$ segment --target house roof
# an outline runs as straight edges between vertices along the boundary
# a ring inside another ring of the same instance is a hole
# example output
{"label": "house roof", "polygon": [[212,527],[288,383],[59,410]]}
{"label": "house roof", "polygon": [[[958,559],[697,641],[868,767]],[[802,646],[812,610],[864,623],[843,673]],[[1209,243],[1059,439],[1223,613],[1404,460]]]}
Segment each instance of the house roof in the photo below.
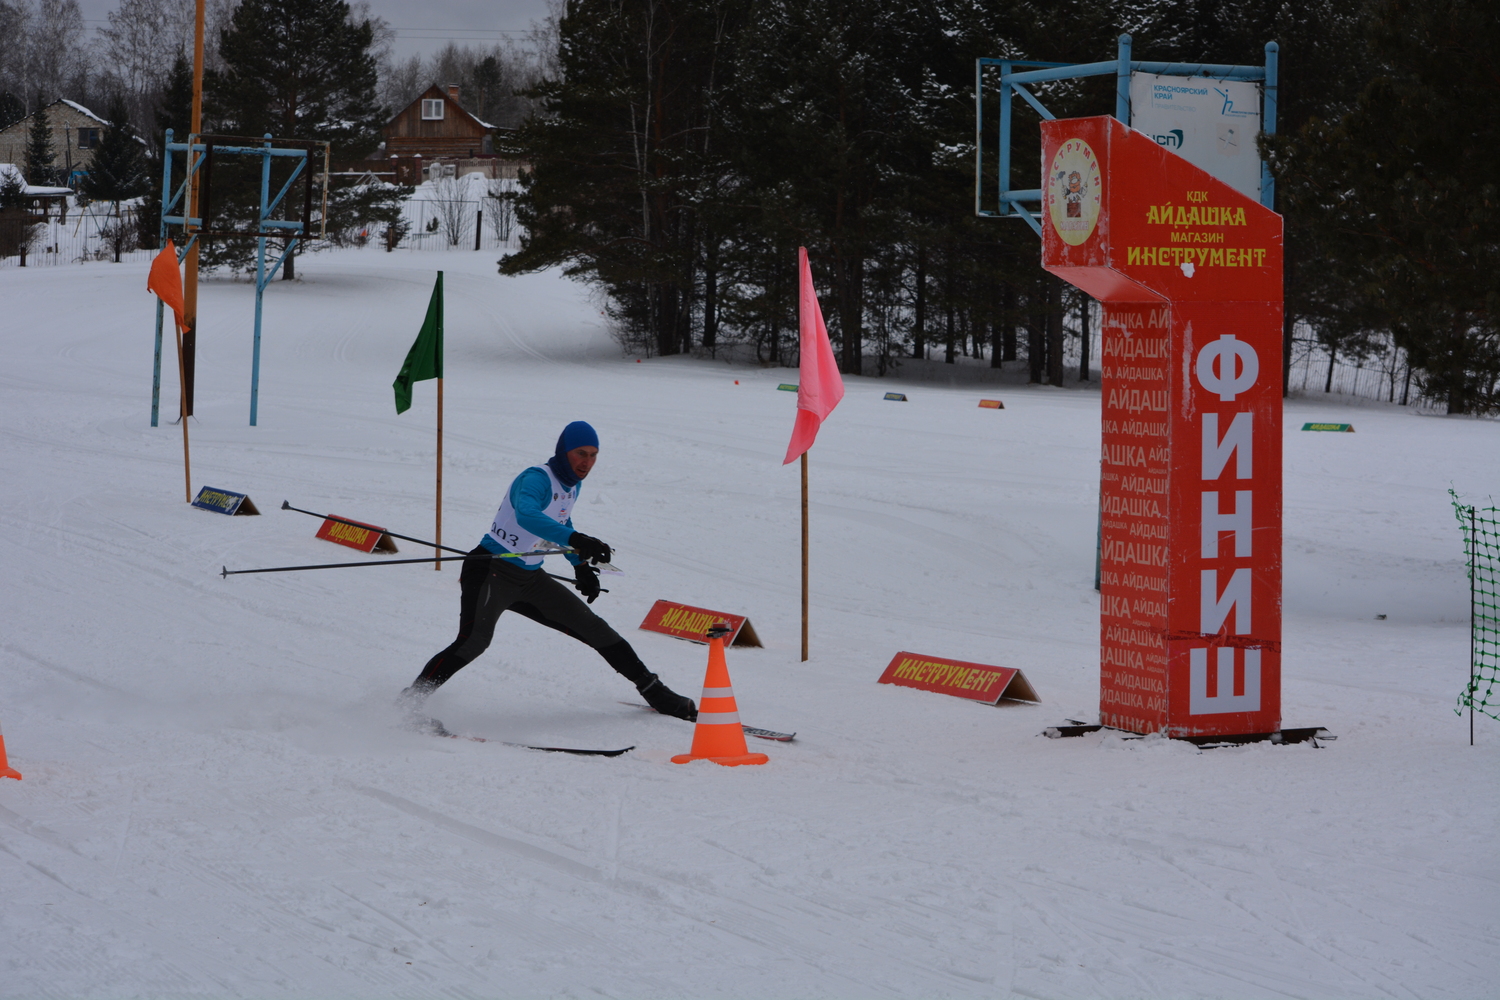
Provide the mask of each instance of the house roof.
{"label": "house roof", "polygon": [[[112,123],[99,116],[86,107],[76,102],[61,98],[47,105],[42,110],[61,104],[65,105],[77,112],[97,122],[102,126],[109,127]],[[142,137],[132,133],[132,137],[141,145],[150,147],[148,142]],[[32,114],[18,120],[18,122],[25,122],[37,113],[33,112]],[[12,123],[12,126],[5,126],[9,128],[18,123]]]}
{"label": "house roof", "polygon": [[8,133],[20,126],[32,122],[38,113],[56,108],[60,105],[64,105],[73,112],[106,127],[110,126],[110,122],[102,118],[83,105],[66,99],[58,99],[22,117],[4,125],[0,130]]}
{"label": "house roof", "polygon": [[497,127],[479,118],[465,109],[448,95],[445,89],[436,84],[432,84],[425,91],[395,114],[387,121],[386,126],[392,124],[404,113],[423,99],[432,99],[432,97],[439,97],[482,128],[488,130],[495,130]]}
{"label": "house roof", "polygon": [[60,99],[53,104],[60,103],[65,104],[77,111],[99,122],[103,125],[107,126],[112,124],[94,113],[89,109],[75,102],[65,99]]}
{"label": "house roof", "polygon": [[20,182],[22,187],[22,194],[35,197],[72,195],[73,191],[69,188],[31,185],[26,182],[24,176],[19,168],[13,164],[5,163],[0,163],[0,184],[14,179]]}

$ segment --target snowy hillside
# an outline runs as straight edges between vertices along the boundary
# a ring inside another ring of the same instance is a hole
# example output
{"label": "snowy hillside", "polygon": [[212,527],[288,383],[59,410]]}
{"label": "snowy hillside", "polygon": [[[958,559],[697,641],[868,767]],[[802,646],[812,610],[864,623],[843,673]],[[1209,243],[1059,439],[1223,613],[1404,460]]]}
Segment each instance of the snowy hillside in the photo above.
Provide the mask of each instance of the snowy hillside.
{"label": "snowy hillside", "polygon": [[[1500,496],[1500,424],[1306,400],[1287,404],[1284,725],[1328,727],[1332,745],[1200,750],[1165,739],[1041,739],[1044,726],[1097,715],[1098,621],[1093,579],[1099,440],[1098,391],[1003,385],[1004,411],[978,409],[976,386],[853,378],[812,453],[812,660],[798,663],[798,472],[780,463],[793,422],[795,372],[703,360],[621,358],[585,288],[552,275],[499,279],[493,253],[387,254],[372,249],[314,256],[267,292],[258,428],[247,427],[253,285],[213,279],[203,291],[192,483],[248,492],[264,516],[226,518],[184,505],[180,430],[149,427],[152,307],[142,263],[0,270],[0,727],[20,782],[0,780],[0,997],[1476,997],[1492,995],[1499,962],[1500,727],[1481,718],[1476,748],[1452,706],[1468,674],[1468,592],[1447,491]],[[220,578],[229,569],[366,558],[314,538],[315,519],[278,509],[282,501],[431,537],[435,383],[419,383],[412,411],[395,415],[390,384],[421,322],[437,266],[448,272],[444,541],[472,547],[514,474],[547,456],[564,422],[590,420],[602,444],[574,523],[617,547],[625,574],[595,606],[673,687],[697,696],[705,650],[634,628],[658,597],[748,615],[768,648],[730,652],[729,665],[746,722],[799,733],[762,767],[676,766],[692,727],[620,704],[635,693],[586,647],[511,614],[503,617],[493,646],[430,702],[450,728],[511,741],[638,749],[617,759],[578,758],[398,731],[390,702],[456,628],[458,567],[403,566]],[[898,649],[1023,668],[1044,703],[994,708],[874,682]],[[1303,420],[1352,420],[1356,434],[1300,434]],[[167,364],[163,411],[176,407],[175,364]]]}

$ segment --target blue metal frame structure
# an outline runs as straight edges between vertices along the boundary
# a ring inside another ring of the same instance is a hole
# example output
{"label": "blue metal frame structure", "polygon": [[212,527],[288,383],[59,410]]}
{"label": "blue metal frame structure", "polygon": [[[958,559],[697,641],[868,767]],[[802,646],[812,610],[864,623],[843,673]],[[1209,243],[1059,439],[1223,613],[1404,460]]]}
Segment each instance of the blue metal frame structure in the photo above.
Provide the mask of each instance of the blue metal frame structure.
{"label": "blue metal frame structure", "polygon": [[[298,242],[305,237],[310,214],[310,202],[302,220],[279,220],[270,217],[281,205],[297,179],[310,171],[311,143],[303,143],[300,148],[275,147],[270,133],[264,134],[261,145],[235,145],[203,140],[204,136],[190,135],[186,143],[173,142],[173,129],[166,130],[162,191],[161,237],[166,240],[168,225],[181,225],[189,238],[179,250],[179,264],[200,236],[257,238],[256,294],[249,424],[256,427],[258,415],[258,393],[264,292]],[[209,162],[209,152],[258,156],[261,160],[260,207],[255,229],[216,232],[204,231],[204,218],[185,216],[186,195],[205,163]],[[164,305],[157,300],[151,427],[158,426]],[[271,164],[274,157],[298,158],[290,175],[273,199],[270,195]],[[173,192],[173,153],[185,154],[186,168],[181,185]],[[280,255],[272,260],[268,269],[268,241],[273,238],[284,240]],[[327,143],[319,143],[325,147],[325,169],[326,173]]]}
{"label": "blue metal frame structure", "polygon": [[[1041,236],[1040,215],[1023,206],[1042,202],[1042,189],[1011,189],[1012,96],[1019,95],[1047,121],[1055,118],[1027,88],[1027,84],[1114,74],[1117,80],[1115,117],[1128,126],[1130,115],[1130,76],[1136,71],[1162,75],[1194,76],[1263,82],[1262,133],[1275,135],[1279,46],[1274,41],[1265,45],[1266,61],[1264,66],[1250,66],[1132,61],[1130,34],[1121,34],[1118,40],[1117,59],[1091,63],[1054,63],[1009,59],[981,58],[976,60],[975,81],[976,126],[975,214],[984,217],[1021,217]],[[1000,66],[999,154],[996,175],[998,186],[998,211],[984,209],[983,83],[986,67]],[[1264,161],[1261,166],[1260,201],[1265,207],[1274,208],[1274,179]]]}

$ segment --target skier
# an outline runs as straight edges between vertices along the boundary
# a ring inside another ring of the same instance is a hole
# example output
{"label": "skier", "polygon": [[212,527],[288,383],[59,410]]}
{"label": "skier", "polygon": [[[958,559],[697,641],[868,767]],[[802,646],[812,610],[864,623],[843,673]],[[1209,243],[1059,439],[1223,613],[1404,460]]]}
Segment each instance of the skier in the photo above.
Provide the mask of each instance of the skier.
{"label": "skier", "polygon": [[421,714],[427,697],[488,647],[501,612],[511,610],[590,645],[618,672],[633,683],[649,705],[660,713],[695,722],[698,710],[691,699],[674,692],[643,664],[631,646],[570,590],[540,569],[544,557],[500,558],[501,554],[531,552],[547,542],[569,547],[577,553],[565,556],[574,567],[577,590],[592,604],[600,592],[598,573],[591,563],[609,563],[612,549],[606,543],[573,529],[570,514],[578,498],[581,483],[595,465],[599,451],[596,432],[587,422],[575,421],[565,426],[552,457],[544,464],[526,469],[513,481],[496,514],[490,530],[464,560],[461,572],[460,626],[456,640],[430,659],[412,685],[403,691],[397,702],[412,729],[443,733],[442,723]]}

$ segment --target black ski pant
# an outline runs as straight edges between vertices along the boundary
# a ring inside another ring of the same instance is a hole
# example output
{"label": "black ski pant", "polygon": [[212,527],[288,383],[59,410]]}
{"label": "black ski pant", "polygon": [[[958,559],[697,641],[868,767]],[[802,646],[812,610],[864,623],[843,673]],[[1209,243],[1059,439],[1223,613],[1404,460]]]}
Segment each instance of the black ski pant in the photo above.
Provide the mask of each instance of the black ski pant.
{"label": "black ski pant", "polygon": [[576,639],[597,650],[616,671],[639,687],[653,676],[639,659],[632,647],[567,586],[540,570],[529,570],[511,564],[511,560],[495,558],[481,545],[465,556],[460,576],[461,594],[459,631],[456,639],[428,662],[412,686],[429,694],[477,657],[490,645],[500,614],[509,610]]}

